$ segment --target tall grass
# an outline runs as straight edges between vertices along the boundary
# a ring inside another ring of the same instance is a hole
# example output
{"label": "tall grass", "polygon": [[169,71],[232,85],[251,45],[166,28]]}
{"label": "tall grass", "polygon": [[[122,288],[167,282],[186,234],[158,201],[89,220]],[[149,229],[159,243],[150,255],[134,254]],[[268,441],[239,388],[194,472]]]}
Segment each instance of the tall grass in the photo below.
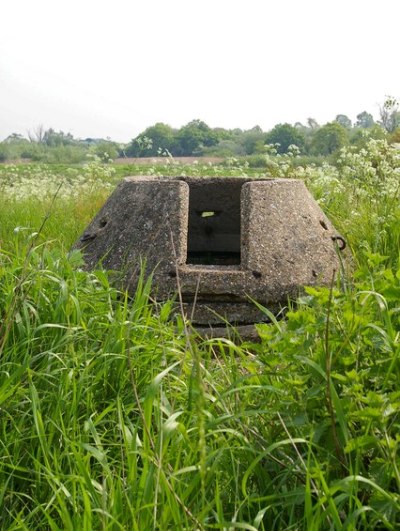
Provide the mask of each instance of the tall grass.
{"label": "tall grass", "polygon": [[[97,206],[59,195],[52,207],[45,201],[1,198],[0,303],[0,528],[5,529],[139,529],[307,529],[398,529],[400,522],[400,390],[399,332],[400,328],[399,203],[383,190],[366,181],[356,187],[341,174],[332,174],[330,181],[316,169],[307,171],[308,184],[342,231],[355,255],[348,270],[328,288],[308,288],[296,304],[290,303],[285,318],[258,326],[259,344],[199,338],[180,315],[174,315],[172,302],[156,303],[150,297],[151,279],[142,278],[133,301],[110,285],[106,271],[84,272],[80,254],[66,252]],[[77,221],[67,221],[73,210],[80,213]],[[93,189],[91,197],[101,202],[101,193]],[[13,225],[28,228],[13,232]]]}

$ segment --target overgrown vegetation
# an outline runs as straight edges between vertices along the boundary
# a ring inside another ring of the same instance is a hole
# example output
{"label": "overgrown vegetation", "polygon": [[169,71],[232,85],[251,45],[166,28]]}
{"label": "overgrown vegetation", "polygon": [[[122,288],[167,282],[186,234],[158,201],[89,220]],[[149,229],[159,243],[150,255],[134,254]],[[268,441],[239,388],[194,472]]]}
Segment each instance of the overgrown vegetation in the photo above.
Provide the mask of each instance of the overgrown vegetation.
{"label": "overgrown vegetation", "polygon": [[[106,271],[83,272],[80,254],[67,251],[119,178],[135,168],[116,169],[93,160],[86,168],[7,166],[1,167],[0,226],[0,518],[2,529],[261,529],[337,529],[397,529],[400,524],[400,357],[400,189],[400,156],[397,147],[375,138],[362,149],[342,148],[335,164],[301,165],[296,148],[280,156],[272,146],[264,157],[265,175],[303,179],[348,242],[353,257],[330,288],[308,289],[298,301],[289,301],[285,318],[258,325],[260,344],[200,339],[181,315],[173,315],[172,303],[150,304],[150,280],[142,279],[134,301],[110,285]],[[209,165],[148,167],[148,172],[251,175],[250,167],[234,159],[227,168]]]}

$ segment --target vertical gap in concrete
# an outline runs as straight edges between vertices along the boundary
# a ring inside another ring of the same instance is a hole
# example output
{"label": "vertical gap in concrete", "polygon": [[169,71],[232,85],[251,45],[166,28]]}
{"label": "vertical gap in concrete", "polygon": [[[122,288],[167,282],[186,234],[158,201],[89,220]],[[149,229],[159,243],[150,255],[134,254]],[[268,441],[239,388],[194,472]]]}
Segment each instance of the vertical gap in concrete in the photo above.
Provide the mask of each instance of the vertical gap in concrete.
{"label": "vertical gap in concrete", "polygon": [[241,206],[240,195],[242,183],[221,179],[217,181],[216,180],[193,182],[189,183],[189,209],[187,255],[187,264],[219,266],[223,267],[241,265]]}

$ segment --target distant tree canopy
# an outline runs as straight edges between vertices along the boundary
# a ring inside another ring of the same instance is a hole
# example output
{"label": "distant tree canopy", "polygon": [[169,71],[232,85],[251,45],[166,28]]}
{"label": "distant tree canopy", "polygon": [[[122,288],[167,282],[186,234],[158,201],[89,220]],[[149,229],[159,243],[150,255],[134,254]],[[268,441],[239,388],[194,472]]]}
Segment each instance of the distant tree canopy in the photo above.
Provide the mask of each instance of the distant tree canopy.
{"label": "distant tree canopy", "polygon": [[373,126],[375,122],[372,115],[365,111],[364,111],[357,115],[357,120],[355,124],[356,127],[365,128],[369,128]]}
{"label": "distant tree canopy", "polygon": [[352,127],[352,122],[349,117],[343,114],[340,114],[336,116],[335,121],[336,122],[342,126],[349,129],[350,128]]}
{"label": "distant tree canopy", "polygon": [[363,111],[358,114],[354,124],[346,114],[337,114],[332,122],[321,125],[313,118],[308,118],[305,125],[299,122],[292,125],[288,123],[279,123],[266,132],[258,125],[246,130],[238,129],[212,128],[203,121],[196,118],[179,128],[174,128],[160,121],[147,128],[124,146],[108,139],[96,138],[77,139],[69,132],[57,131],[52,128],[46,129],[41,125],[28,132],[26,138],[18,133],[13,133],[0,143],[0,162],[19,159],[30,159],[34,161],[79,163],[85,160],[88,154],[96,155],[106,162],[121,156],[135,157],[180,156],[196,156],[209,155],[222,157],[256,155],[255,160],[267,151],[266,144],[275,144],[279,155],[287,153],[290,145],[296,145],[304,156],[332,156],[343,146],[350,144],[356,149],[361,149],[370,138],[380,139],[385,137],[391,142],[400,143],[400,116],[398,99],[387,95],[380,109],[380,119],[376,122],[370,113]]}
{"label": "distant tree canopy", "polygon": [[241,147],[241,153],[248,155],[257,153],[261,153],[265,151],[264,147],[266,142],[266,135],[258,125],[249,130],[240,132],[239,135],[236,131],[236,138],[239,143]]}
{"label": "distant tree canopy", "polygon": [[205,147],[210,147],[216,145],[218,142],[218,135],[204,122],[200,120],[193,120],[179,130],[176,137],[177,143],[175,147],[179,155],[179,153],[183,156],[187,156],[201,154]]}
{"label": "distant tree canopy", "polygon": [[164,155],[169,153],[174,156],[182,156],[201,155],[205,148],[218,144],[221,135],[215,130],[211,129],[206,123],[200,120],[193,120],[178,130],[172,129],[169,125],[162,123],[158,123],[148,128],[134,139],[131,142],[126,150],[127,156],[155,156]]}
{"label": "distant tree canopy", "polygon": [[0,161],[23,159],[29,159],[36,162],[55,163],[79,163],[86,160],[88,154],[96,155],[105,162],[118,157],[122,153],[122,149],[117,143],[107,139],[86,139],[82,140],[73,137],[71,133],[58,132],[51,128],[47,129],[40,125],[32,131],[28,131],[27,138],[17,133],[10,134],[0,145]]}
{"label": "distant tree canopy", "polygon": [[63,145],[73,145],[77,143],[77,142],[74,138],[71,133],[65,133],[61,131],[57,132],[51,128],[44,132],[41,142],[46,145],[50,147],[58,146]]}
{"label": "distant tree canopy", "polygon": [[153,126],[149,127],[142,133],[133,140],[131,142],[125,151],[128,156],[138,157],[145,156],[156,156],[166,151],[171,152],[175,141],[175,132],[169,125],[159,122]]}
{"label": "distant tree canopy", "polygon": [[311,150],[314,154],[323,155],[329,155],[340,149],[342,147],[348,142],[348,138],[346,128],[341,125],[337,122],[331,122],[319,128],[314,135],[311,144]]}
{"label": "distant tree canopy", "polygon": [[386,96],[384,103],[380,107],[380,123],[388,133],[393,133],[396,128],[400,126],[400,120],[399,103],[395,97],[391,96]]}
{"label": "distant tree canopy", "polygon": [[266,136],[266,143],[273,144],[278,144],[277,148],[277,152],[282,154],[288,151],[289,146],[295,145],[302,151],[304,150],[305,142],[305,136],[301,131],[299,127],[295,127],[287,123],[276,125]]}

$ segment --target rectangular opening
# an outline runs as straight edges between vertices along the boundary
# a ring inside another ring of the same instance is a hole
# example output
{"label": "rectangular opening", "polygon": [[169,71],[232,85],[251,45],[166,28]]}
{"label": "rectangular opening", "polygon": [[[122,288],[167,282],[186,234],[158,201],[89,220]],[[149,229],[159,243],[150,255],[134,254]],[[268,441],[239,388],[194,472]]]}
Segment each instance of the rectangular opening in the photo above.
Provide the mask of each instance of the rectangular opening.
{"label": "rectangular opening", "polygon": [[189,183],[189,208],[187,254],[187,264],[221,266],[236,266],[241,264],[241,247],[240,220],[241,216],[240,207],[240,195],[242,182],[229,179],[211,180],[204,180]]}

